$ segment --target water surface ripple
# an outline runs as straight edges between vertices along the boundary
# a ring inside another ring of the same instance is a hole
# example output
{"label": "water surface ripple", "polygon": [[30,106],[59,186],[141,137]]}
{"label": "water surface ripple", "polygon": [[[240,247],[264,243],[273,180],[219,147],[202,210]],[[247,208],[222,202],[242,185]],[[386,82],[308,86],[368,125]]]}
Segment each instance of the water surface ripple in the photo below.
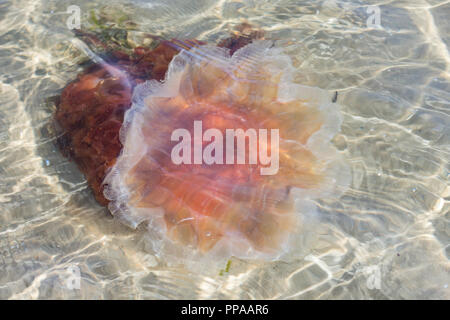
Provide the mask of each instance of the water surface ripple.
{"label": "water surface ripple", "polygon": [[[141,31],[172,37],[188,37],[214,42],[222,38],[240,22],[247,21],[266,30],[268,37],[285,46],[297,69],[296,80],[303,84],[338,91],[344,115],[342,131],[333,141],[351,164],[353,178],[350,189],[338,199],[329,198],[318,201],[317,223],[310,227],[314,239],[301,243],[303,255],[290,262],[263,263],[233,259],[225,272],[210,275],[194,274],[180,268],[169,268],[147,253],[144,230],[132,231],[113,219],[97,204],[76,166],[59,154],[50,125],[55,106],[47,98],[56,95],[81,69],[76,65],[85,57],[71,42],[73,36],[66,26],[67,9],[74,1],[60,0],[5,0],[0,2],[0,299],[40,298],[127,299],[209,298],[358,299],[430,298],[449,299],[450,178],[450,2],[436,0],[380,1],[206,0],[108,1],[78,1],[84,25],[91,9],[113,13],[119,11],[131,17]],[[369,4],[380,8],[381,28],[367,27]],[[73,267],[79,268],[81,277],[80,289],[72,289],[66,284]]]}

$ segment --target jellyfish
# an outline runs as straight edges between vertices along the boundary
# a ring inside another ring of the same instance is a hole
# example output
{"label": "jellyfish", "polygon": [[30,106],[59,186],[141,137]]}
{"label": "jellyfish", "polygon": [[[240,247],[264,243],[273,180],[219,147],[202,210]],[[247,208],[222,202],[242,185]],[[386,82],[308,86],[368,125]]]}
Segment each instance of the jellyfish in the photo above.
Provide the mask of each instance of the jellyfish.
{"label": "jellyfish", "polygon": [[294,69],[289,56],[271,41],[261,40],[249,43],[233,52],[227,48],[209,45],[202,45],[182,51],[173,58],[163,81],[151,80],[137,85],[133,92],[131,107],[126,111],[119,136],[122,147],[120,154],[108,171],[103,182],[105,198],[109,201],[109,209],[114,216],[133,228],[145,223],[154,251],[161,255],[193,260],[208,256],[218,260],[230,257],[274,259],[294,246],[292,236],[298,232],[302,214],[302,205],[314,199],[343,190],[348,182],[348,169],[330,141],[340,129],[342,119],[339,108],[327,91],[294,83]]}

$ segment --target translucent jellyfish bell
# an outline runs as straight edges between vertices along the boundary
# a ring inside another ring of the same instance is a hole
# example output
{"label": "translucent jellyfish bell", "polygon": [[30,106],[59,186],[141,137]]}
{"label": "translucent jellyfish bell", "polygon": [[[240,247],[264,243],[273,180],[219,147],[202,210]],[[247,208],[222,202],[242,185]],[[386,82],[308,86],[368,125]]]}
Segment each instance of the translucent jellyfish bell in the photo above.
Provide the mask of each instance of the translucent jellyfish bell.
{"label": "translucent jellyfish bell", "polygon": [[[348,172],[329,140],[340,130],[341,118],[338,105],[331,103],[331,96],[324,90],[299,85],[292,82],[294,69],[288,56],[267,41],[259,41],[240,49],[231,56],[227,49],[210,46],[203,46],[182,52],[172,60],[164,82],[148,81],[134,89],[132,107],[127,111],[120,135],[124,149],[105,179],[105,197],[111,201],[109,207],[113,214],[132,227],[147,221],[152,250],[170,261],[195,260],[211,257],[219,261],[230,257],[275,259],[294,246],[291,235],[299,232],[302,204],[314,198],[337,192],[348,184]],[[236,134],[229,143],[229,129]],[[244,141],[239,149],[239,137]],[[250,147],[256,141],[256,151]],[[232,153],[234,161],[226,159]],[[262,162],[261,154],[268,156]]]}

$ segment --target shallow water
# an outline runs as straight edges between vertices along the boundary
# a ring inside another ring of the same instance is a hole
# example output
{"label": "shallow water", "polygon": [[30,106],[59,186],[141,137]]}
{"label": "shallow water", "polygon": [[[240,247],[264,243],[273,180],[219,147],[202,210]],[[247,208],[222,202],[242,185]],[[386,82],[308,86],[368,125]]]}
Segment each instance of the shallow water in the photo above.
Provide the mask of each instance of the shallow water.
{"label": "shallow water", "polygon": [[[7,0],[0,3],[0,299],[61,298],[107,299],[202,298],[377,299],[414,298],[450,299],[450,229],[450,170],[450,3],[436,0],[392,1],[289,1],[285,0],[113,1],[109,8],[102,5],[103,1],[78,1],[84,26],[92,8],[112,15],[125,14],[137,24],[138,31],[178,38],[194,38],[214,42],[226,36],[236,25],[245,20],[267,31],[267,37],[285,46],[297,69],[296,80],[300,83],[338,92],[344,118],[341,132],[333,142],[350,164],[352,171],[351,187],[341,197],[320,199],[314,225],[310,229],[314,239],[299,243],[302,254],[290,261],[259,262],[234,259],[220,272],[206,275],[168,266],[147,252],[144,229],[133,231],[122,225],[97,204],[76,166],[61,155],[56,145],[51,123],[54,106],[48,98],[56,95],[82,69],[76,65],[85,57],[71,42],[73,35],[66,25],[67,9],[74,1]],[[373,12],[368,5],[377,5],[380,11],[380,26],[367,24]]]}

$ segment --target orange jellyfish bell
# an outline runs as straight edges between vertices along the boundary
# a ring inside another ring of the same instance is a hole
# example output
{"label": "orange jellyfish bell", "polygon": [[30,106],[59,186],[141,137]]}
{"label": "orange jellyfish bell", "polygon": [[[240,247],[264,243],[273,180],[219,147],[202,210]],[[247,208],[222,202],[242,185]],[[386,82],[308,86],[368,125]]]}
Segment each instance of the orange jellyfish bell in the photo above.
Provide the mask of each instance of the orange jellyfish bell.
{"label": "orange jellyfish bell", "polygon": [[298,203],[334,191],[342,171],[337,164],[337,156],[330,140],[340,128],[341,120],[337,104],[331,104],[331,95],[320,89],[298,85],[293,82],[293,68],[290,58],[269,41],[258,41],[238,50],[231,56],[228,49],[205,45],[188,51],[183,51],[172,60],[164,82],[152,80],[140,85],[134,90],[132,106],[126,113],[120,136],[123,147],[121,155],[104,180],[106,198],[110,200],[109,208],[114,215],[133,227],[146,220],[155,250],[162,254],[167,253],[180,254],[190,259],[210,254],[226,258],[231,256],[259,258],[274,258],[289,249],[289,236],[298,230],[300,213]]}

